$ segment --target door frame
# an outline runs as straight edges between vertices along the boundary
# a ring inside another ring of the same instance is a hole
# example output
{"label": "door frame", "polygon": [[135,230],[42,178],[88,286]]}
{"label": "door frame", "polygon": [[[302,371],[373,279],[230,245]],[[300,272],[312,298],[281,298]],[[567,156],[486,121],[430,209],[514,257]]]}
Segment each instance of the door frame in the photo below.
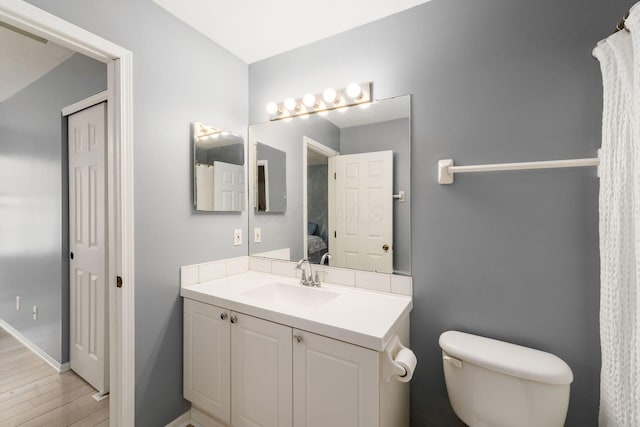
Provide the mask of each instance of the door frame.
{"label": "door frame", "polygon": [[264,178],[264,186],[265,208],[264,212],[270,212],[269,199],[269,167],[268,160],[264,159],[260,160],[256,159],[256,189],[257,193],[256,200],[256,211],[259,204],[259,171],[262,166]]}
{"label": "door frame", "polygon": [[[28,32],[45,38],[69,49],[107,64],[107,88],[108,112],[106,174],[108,210],[106,220],[108,229],[107,238],[109,249],[107,268],[107,282],[109,297],[110,383],[111,388],[110,407],[110,426],[134,425],[135,398],[134,317],[134,246],[133,185],[133,128],[132,53],[113,43],[21,0],[0,0],[0,20]],[[116,287],[117,277],[122,286]]]}
{"label": "door frame", "polygon": [[[312,150],[325,156],[330,159],[341,154],[339,152],[307,136],[303,136],[302,174],[302,180],[303,196],[302,200],[303,206],[303,258],[308,260],[308,195],[307,186],[308,150]],[[328,206],[328,217],[329,239],[331,239],[330,227],[332,216],[331,209],[334,204],[330,201],[335,195],[331,187],[329,187],[328,202],[330,206]],[[331,167],[331,162],[329,162],[328,173],[329,177],[334,172]]]}

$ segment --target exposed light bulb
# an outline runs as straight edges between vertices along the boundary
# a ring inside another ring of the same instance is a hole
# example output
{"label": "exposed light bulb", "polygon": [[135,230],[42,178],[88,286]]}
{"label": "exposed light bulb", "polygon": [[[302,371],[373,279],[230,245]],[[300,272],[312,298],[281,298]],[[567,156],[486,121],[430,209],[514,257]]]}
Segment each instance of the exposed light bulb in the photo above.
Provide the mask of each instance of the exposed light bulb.
{"label": "exposed light bulb", "polygon": [[349,97],[356,100],[362,98],[363,93],[360,84],[356,83],[349,83],[349,84],[346,89],[346,92]]}
{"label": "exposed light bulb", "polygon": [[274,102],[270,102],[266,104],[266,110],[268,113],[269,114],[273,115],[279,112],[280,109],[279,109],[278,105]]}
{"label": "exposed light bulb", "polygon": [[284,100],[284,104],[283,102],[285,108],[290,111],[295,111],[298,109],[298,105],[295,99],[290,97]]}
{"label": "exposed light bulb", "polygon": [[212,137],[215,139],[218,139],[220,135],[219,133],[214,133]]}
{"label": "exposed light bulb", "polygon": [[229,132],[224,131],[220,133],[222,134],[220,135],[224,136],[228,136],[229,134]]}
{"label": "exposed light bulb", "polygon": [[332,88],[328,88],[323,91],[323,97],[326,102],[330,104],[338,102],[338,98],[336,90]]}
{"label": "exposed light bulb", "polygon": [[310,108],[313,108],[317,106],[316,100],[316,96],[315,95],[311,93],[306,93],[308,94],[305,94],[302,100],[304,105]]}

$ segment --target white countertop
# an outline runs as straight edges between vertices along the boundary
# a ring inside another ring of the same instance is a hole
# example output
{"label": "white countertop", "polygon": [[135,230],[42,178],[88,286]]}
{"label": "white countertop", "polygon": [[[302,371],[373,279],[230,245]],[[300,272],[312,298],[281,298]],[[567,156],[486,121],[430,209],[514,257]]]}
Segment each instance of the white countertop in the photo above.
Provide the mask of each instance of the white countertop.
{"label": "white countertop", "polygon": [[244,273],[181,288],[181,296],[278,323],[343,341],[378,351],[383,351],[413,307],[411,297],[382,293],[323,283],[321,288],[307,288],[314,292],[333,292],[340,294],[322,306],[310,308],[301,308],[271,303],[246,295],[254,289],[273,283],[289,284],[293,286],[301,286],[296,278],[254,271]]}

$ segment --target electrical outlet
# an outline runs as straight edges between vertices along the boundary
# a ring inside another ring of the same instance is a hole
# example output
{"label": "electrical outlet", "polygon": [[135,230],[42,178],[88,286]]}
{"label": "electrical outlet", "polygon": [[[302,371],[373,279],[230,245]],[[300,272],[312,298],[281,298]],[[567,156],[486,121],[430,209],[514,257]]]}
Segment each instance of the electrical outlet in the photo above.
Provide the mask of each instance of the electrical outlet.
{"label": "electrical outlet", "polygon": [[240,229],[235,229],[234,232],[234,245],[241,245],[242,243],[242,230]]}
{"label": "electrical outlet", "polygon": [[261,241],[261,229],[256,227],[255,229],[254,227],[254,242],[256,243],[260,243]]}
{"label": "electrical outlet", "polygon": [[16,296],[16,310],[19,311],[20,311],[21,305],[21,298],[20,296]]}
{"label": "electrical outlet", "polygon": [[34,305],[33,307],[32,314],[33,316],[33,320],[37,320],[38,312],[37,306]]}

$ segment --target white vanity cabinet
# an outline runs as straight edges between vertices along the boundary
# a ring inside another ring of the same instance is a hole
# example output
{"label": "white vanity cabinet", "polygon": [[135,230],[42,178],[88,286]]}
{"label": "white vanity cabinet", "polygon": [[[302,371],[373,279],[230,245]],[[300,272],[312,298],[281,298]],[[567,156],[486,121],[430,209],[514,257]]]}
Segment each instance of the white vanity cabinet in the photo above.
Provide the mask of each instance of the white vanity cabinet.
{"label": "white vanity cabinet", "polygon": [[[382,381],[381,364],[385,353],[209,304],[184,298],[184,397],[196,407],[214,417],[209,424],[242,427],[407,427],[409,423],[409,389],[406,383]],[[408,320],[399,325],[398,335],[408,343]]]}
{"label": "white vanity cabinet", "polygon": [[231,393],[232,423],[234,427],[254,427],[258,425],[266,427],[292,427],[292,328],[235,312],[231,316],[231,378],[232,382]]}
{"label": "white vanity cabinet", "polygon": [[223,422],[230,423],[231,401],[230,391],[231,387],[231,368],[229,311],[222,308],[188,299],[184,299],[184,339],[183,394],[185,398]]}
{"label": "white vanity cabinet", "polygon": [[293,365],[294,427],[362,427],[379,426],[379,397],[378,352],[304,331],[294,330]]}
{"label": "white vanity cabinet", "polygon": [[185,298],[184,303],[184,397],[201,409],[227,424],[236,427],[254,426],[275,427],[292,427],[292,328]]}

